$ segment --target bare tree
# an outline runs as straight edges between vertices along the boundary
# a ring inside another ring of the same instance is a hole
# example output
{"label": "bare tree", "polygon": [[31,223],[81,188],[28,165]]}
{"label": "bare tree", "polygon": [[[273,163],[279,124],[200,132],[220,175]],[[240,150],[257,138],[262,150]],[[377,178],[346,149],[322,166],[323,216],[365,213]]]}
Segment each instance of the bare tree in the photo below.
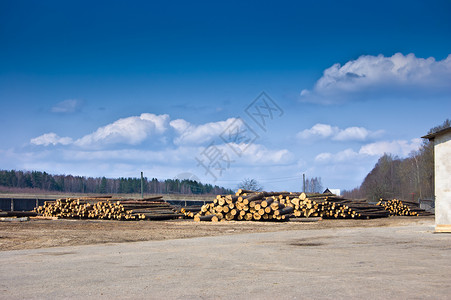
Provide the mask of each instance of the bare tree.
{"label": "bare tree", "polygon": [[305,183],[305,192],[310,193],[320,193],[323,191],[323,187],[321,179],[321,177],[315,177],[311,178],[306,178]]}
{"label": "bare tree", "polygon": [[263,190],[263,186],[256,180],[255,179],[245,178],[238,186],[239,189],[243,189],[255,191],[261,191]]}

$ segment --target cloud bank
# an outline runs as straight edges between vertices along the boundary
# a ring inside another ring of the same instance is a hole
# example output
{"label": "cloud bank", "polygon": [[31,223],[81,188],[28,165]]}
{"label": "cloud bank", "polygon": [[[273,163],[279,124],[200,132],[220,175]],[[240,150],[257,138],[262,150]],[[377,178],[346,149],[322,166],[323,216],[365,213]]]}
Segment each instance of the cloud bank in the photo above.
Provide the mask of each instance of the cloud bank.
{"label": "cloud bank", "polygon": [[[264,146],[253,142],[257,140],[239,140],[235,142],[224,140],[221,136],[225,133],[229,133],[231,127],[240,132],[244,125],[243,121],[238,118],[230,118],[226,120],[201,124],[193,124],[183,119],[171,120],[168,114],[159,115],[144,113],[139,116],[133,116],[120,119],[99,128],[93,132],[78,139],[74,139],[70,137],[61,137],[54,133],[47,133],[30,140],[30,144],[43,147],[59,146],[65,148],[59,150],[63,155],[64,160],[79,161],[136,161],[171,164],[180,163],[188,158],[192,159],[208,147],[211,142],[215,143],[222,152],[232,157],[234,161],[239,161],[240,165],[265,164],[282,164],[290,162],[294,157],[288,149],[268,149]],[[160,143],[162,139],[169,140],[162,150],[152,146]],[[143,143],[151,143],[152,151],[147,148]],[[243,153],[237,155],[237,149]]]}
{"label": "cloud bank", "polygon": [[120,144],[137,145],[153,135],[162,134],[167,128],[167,124],[169,119],[169,115],[157,115],[148,113],[144,113],[139,116],[134,116],[120,119],[103,127],[98,128],[96,131],[81,138],[75,141],[74,144],[81,147],[97,147],[109,144]]}
{"label": "cloud bank", "polygon": [[326,152],[318,154],[315,158],[315,162],[323,164],[337,163],[350,162],[348,161],[363,159],[369,156],[376,157],[380,157],[386,153],[404,157],[408,155],[413,151],[418,150],[421,145],[421,139],[417,138],[408,141],[404,140],[384,141],[380,141],[364,145],[357,152],[350,148],[339,152],[335,153]]}
{"label": "cloud bank", "polygon": [[343,65],[337,63],[324,71],[322,77],[317,81],[312,90],[304,89],[301,93],[301,101],[325,104],[333,104],[355,99],[363,100],[377,95],[392,94],[400,94],[412,97],[424,97],[430,95],[445,95],[451,91],[451,54],[445,59],[437,61],[432,57],[426,59],[417,57],[413,54],[404,55],[399,52],[390,57],[366,55],[362,56],[355,60],[349,61]]}

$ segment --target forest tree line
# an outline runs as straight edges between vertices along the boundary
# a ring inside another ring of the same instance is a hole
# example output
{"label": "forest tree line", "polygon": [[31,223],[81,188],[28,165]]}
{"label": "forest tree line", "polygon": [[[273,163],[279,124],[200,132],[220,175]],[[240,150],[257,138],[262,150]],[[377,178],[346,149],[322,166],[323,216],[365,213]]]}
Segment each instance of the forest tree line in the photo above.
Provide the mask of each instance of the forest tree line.
{"label": "forest tree line", "polygon": [[[402,158],[389,154],[384,154],[378,161],[375,166],[365,178],[361,186],[352,190],[343,192],[343,196],[347,198],[365,198],[371,201],[377,201],[381,198],[390,199],[394,198],[407,200],[430,199],[434,199],[434,144],[425,138],[419,150],[411,152],[407,158]],[[446,128],[451,127],[451,123],[448,118],[443,124],[429,130],[428,134],[436,132]]]}
{"label": "forest tree line", "polygon": [[[96,177],[98,178],[67,175],[52,175],[45,172],[34,171],[0,170],[0,186],[17,189],[39,189],[44,191],[48,191],[72,193],[95,193],[104,194],[141,193],[141,178],[123,178],[111,179],[103,177]],[[143,187],[144,193],[157,194],[166,194],[170,193],[185,194],[223,194],[234,193],[230,189],[201,183],[193,180],[167,179],[163,181],[153,178],[149,180],[145,177]]]}

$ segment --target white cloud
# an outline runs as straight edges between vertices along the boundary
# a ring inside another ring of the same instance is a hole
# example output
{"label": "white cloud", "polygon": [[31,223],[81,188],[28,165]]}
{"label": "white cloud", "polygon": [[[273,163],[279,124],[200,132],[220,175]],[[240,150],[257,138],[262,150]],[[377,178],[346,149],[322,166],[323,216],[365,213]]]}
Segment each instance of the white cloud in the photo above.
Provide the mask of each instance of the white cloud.
{"label": "white cloud", "polygon": [[51,132],[52,133],[47,133],[35,138],[31,139],[31,144],[37,145],[41,145],[45,146],[54,145],[60,144],[65,145],[71,144],[73,141],[71,138],[67,137],[60,137],[56,134]]}
{"label": "white cloud", "polygon": [[346,101],[354,96],[366,98],[371,95],[389,93],[397,93],[406,94],[414,96],[418,94],[424,95],[450,91],[451,71],[451,53],[445,60],[437,61],[432,57],[426,59],[422,58],[418,58],[413,54],[404,55],[399,52],[390,57],[366,55],[362,56],[355,60],[349,61],[342,66],[338,63],[329,68],[324,71],[323,75],[316,83],[313,90],[303,90],[301,93],[301,100],[304,101],[328,104]]}
{"label": "white cloud", "polygon": [[422,141],[418,138],[410,140],[410,142],[405,140],[383,141],[377,142],[362,146],[359,152],[361,154],[371,155],[376,156],[380,156],[385,153],[389,153],[401,156],[407,156],[411,152],[419,149]]}
{"label": "white cloud", "polygon": [[347,129],[341,130],[335,135],[333,139],[338,141],[355,140],[361,140],[361,141],[365,140],[370,136],[371,132],[365,128],[363,127],[348,127]]}
{"label": "white cloud", "polygon": [[177,119],[170,122],[169,125],[173,128],[180,134],[184,133],[190,126],[192,126],[189,122],[183,119]]}
{"label": "white cloud", "polygon": [[106,144],[115,144],[120,143],[132,145],[136,145],[142,142],[150,136],[156,134],[162,134],[167,128],[167,124],[169,117],[167,114],[161,115],[156,115],[148,113],[144,113],[139,116],[134,116],[120,119],[103,127],[98,128],[96,131],[81,138],[75,141],[75,145],[83,147],[97,147]]}
{"label": "white cloud", "polygon": [[[67,145],[71,143],[82,148],[104,148],[110,145],[119,144],[136,146],[147,140],[151,137],[155,141],[159,141],[159,146],[173,144],[178,146],[185,145],[203,145],[217,138],[221,144],[221,134],[230,134],[239,132],[243,128],[244,124],[240,118],[230,118],[224,121],[212,122],[198,125],[192,124],[183,119],[170,120],[169,114],[159,115],[144,113],[139,116],[133,116],[120,119],[99,128],[93,132],[73,141],[71,138],[60,138],[53,133],[47,134],[31,140],[32,143],[46,146],[57,143]],[[250,137],[255,139],[257,135]],[[168,129],[173,130],[167,133]]]}
{"label": "white cloud", "polygon": [[315,158],[315,161],[320,162],[328,162],[332,160],[333,158],[333,154],[328,152],[318,154]]}
{"label": "white cloud", "polygon": [[313,128],[302,130],[304,131],[299,132],[297,136],[302,139],[307,139],[316,137],[327,138],[339,132],[339,128],[331,126],[332,125],[318,123],[313,126],[311,127]]}
{"label": "white cloud", "polygon": [[298,138],[304,139],[325,138],[330,138],[337,141],[350,141],[355,140],[360,141],[364,141],[368,139],[377,137],[377,136],[381,135],[382,131],[377,131],[373,132],[363,127],[349,127],[344,129],[340,129],[339,127],[318,123],[311,127],[313,128],[303,130],[297,134]]}
{"label": "white cloud", "polygon": [[162,115],[157,115],[149,113],[145,113],[141,114],[140,119],[153,123],[155,127],[156,132],[160,134],[164,132],[167,128],[167,123],[169,119],[169,115],[166,114]]}
{"label": "white cloud", "polygon": [[51,108],[52,113],[73,113],[79,110],[82,104],[82,101],[74,99],[69,99],[60,102]]}
{"label": "white cloud", "polygon": [[224,121],[212,122],[199,125],[194,125],[184,120],[180,119],[175,120],[170,122],[170,126],[174,128],[180,135],[176,138],[175,137],[174,143],[178,145],[185,144],[202,144],[212,140],[214,138],[219,137],[230,125],[240,119],[230,118]]}
{"label": "white cloud", "polygon": [[336,153],[335,154],[327,152],[321,153],[315,157],[315,161],[319,163],[337,163],[348,162],[354,160],[358,160],[367,157],[376,157],[381,156],[387,153],[403,157],[407,156],[411,152],[419,149],[421,144],[422,140],[417,138],[410,141],[410,142],[405,140],[383,141],[372,143],[362,146],[358,152],[357,152],[350,148]]}

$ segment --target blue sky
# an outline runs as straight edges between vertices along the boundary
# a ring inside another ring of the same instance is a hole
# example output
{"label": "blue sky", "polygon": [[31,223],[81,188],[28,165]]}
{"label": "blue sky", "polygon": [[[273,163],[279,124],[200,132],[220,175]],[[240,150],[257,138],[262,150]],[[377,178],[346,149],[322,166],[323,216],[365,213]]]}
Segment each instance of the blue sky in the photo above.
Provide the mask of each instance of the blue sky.
{"label": "blue sky", "polygon": [[[147,177],[174,178],[183,173],[192,173],[202,181],[233,188],[244,178],[257,178],[267,190],[300,190],[302,173],[308,177],[321,176],[324,187],[348,189],[358,186],[384,152],[404,157],[419,147],[422,135],[451,116],[451,1],[273,1],[182,2],[174,1],[1,1],[0,7],[0,169],[42,170],[54,174],[117,177],[138,177],[142,170]],[[253,115],[259,108],[261,116]]]}

